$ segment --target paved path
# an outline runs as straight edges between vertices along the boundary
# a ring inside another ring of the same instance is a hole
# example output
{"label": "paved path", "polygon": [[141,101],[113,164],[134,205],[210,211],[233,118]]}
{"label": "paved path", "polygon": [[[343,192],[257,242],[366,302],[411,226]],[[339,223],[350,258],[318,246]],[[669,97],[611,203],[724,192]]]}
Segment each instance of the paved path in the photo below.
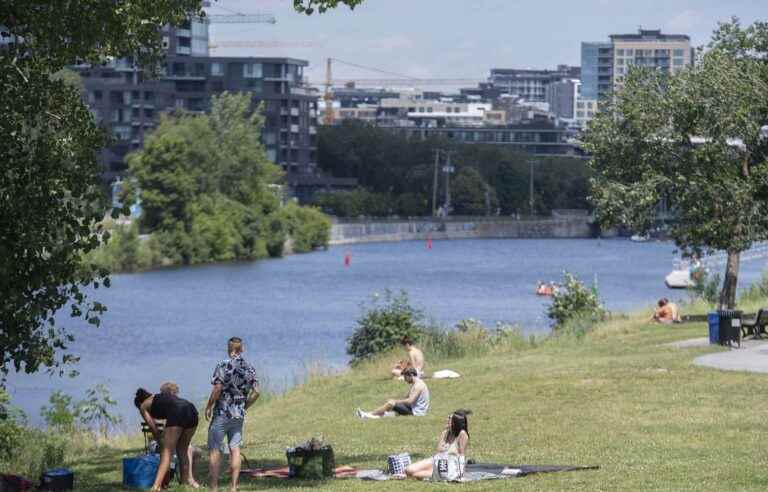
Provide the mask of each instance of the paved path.
{"label": "paved path", "polygon": [[[694,364],[724,370],[743,371],[761,373],[768,373],[768,340],[751,340],[744,340],[740,348],[735,348],[721,352],[713,353],[700,356],[694,359]],[[686,348],[707,346],[709,342],[707,338],[696,338],[668,344],[677,348]]]}

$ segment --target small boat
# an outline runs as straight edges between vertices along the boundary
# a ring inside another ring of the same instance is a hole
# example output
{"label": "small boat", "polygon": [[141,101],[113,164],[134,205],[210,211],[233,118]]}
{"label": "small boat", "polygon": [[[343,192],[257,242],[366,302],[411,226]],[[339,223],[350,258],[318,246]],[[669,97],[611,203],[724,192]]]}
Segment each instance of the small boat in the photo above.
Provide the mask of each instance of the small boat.
{"label": "small boat", "polygon": [[647,234],[645,235],[633,234],[630,238],[631,241],[636,242],[646,242],[649,240],[649,236]]}
{"label": "small boat", "polygon": [[665,278],[665,283],[668,289],[685,289],[693,286],[694,284],[691,274],[690,269],[686,268],[687,269],[676,269],[669,273]]}
{"label": "small boat", "polygon": [[539,283],[536,289],[535,294],[538,296],[552,296],[556,293],[557,289],[557,285],[553,283]]}

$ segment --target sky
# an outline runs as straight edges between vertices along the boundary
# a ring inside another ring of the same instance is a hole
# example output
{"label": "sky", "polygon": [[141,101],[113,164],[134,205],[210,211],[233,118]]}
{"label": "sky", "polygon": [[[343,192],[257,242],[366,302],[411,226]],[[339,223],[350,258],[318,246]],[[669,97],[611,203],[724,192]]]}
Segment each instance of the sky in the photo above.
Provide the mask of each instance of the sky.
{"label": "sky", "polygon": [[[249,48],[219,48],[211,53],[217,56],[286,56],[308,60],[310,65],[305,74],[311,81],[323,82],[325,75],[325,60],[329,57],[394,73],[423,78],[459,78],[481,80],[486,78],[491,67],[508,68],[554,68],[559,64],[579,65],[581,41],[607,41],[608,34],[633,33],[641,26],[645,29],[662,29],[664,33],[689,34],[694,46],[705,45],[718,22],[737,15],[745,25],[758,20],[768,20],[768,0],[366,0],[352,11],[345,6],[325,14],[308,16],[294,12],[291,0],[217,0],[208,12],[223,14],[232,11],[246,13],[267,12],[276,15],[277,24],[249,24],[215,25],[211,27],[211,42],[253,42],[260,46]],[[336,78],[379,78],[383,75],[335,63],[333,70]]]}

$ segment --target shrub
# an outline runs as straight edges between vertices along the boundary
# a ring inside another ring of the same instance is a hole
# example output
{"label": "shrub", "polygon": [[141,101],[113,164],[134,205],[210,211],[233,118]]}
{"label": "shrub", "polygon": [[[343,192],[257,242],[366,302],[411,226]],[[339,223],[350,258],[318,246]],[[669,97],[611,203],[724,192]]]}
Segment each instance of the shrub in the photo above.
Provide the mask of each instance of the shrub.
{"label": "shrub", "polygon": [[97,427],[102,437],[107,438],[109,428],[113,427],[122,421],[121,417],[113,413],[113,409],[116,405],[116,401],[111,397],[109,391],[106,386],[101,383],[86,391],[86,398],[77,404],[76,414],[81,424],[87,428],[93,429]]}
{"label": "shrub", "polygon": [[469,356],[479,356],[495,351],[505,351],[520,350],[531,347],[535,343],[535,339],[526,340],[518,327],[501,324],[497,324],[495,329],[486,329],[479,320],[468,319],[458,322],[454,330],[445,330],[437,326],[429,326],[421,340],[423,350],[430,354],[430,358],[439,358],[454,359]]}
{"label": "shrub", "polygon": [[49,406],[43,406],[40,412],[41,416],[48,427],[55,430],[69,432],[74,430],[75,425],[76,405],[73,401],[71,396],[66,394],[59,390],[55,390],[49,397]]}
{"label": "shrub", "polygon": [[[745,290],[740,297],[740,302],[759,302],[768,298],[768,271],[763,271],[760,281],[759,281],[751,285],[749,289]],[[713,305],[716,304],[719,299],[719,294],[717,290],[720,284],[720,277],[719,274],[714,276],[717,284],[713,286],[715,292],[713,301],[709,302],[709,297],[706,298],[709,303]],[[713,287],[707,285],[702,296],[709,294],[709,290]]]}
{"label": "shrub", "polygon": [[564,274],[564,283],[562,287],[556,290],[552,297],[552,303],[547,310],[547,316],[555,322],[555,328],[560,328],[569,320],[585,316],[595,320],[602,319],[606,313],[599,300],[597,289],[594,285],[588,289],[584,284],[571,274],[567,270]]}
{"label": "shrub", "polygon": [[386,289],[383,298],[375,294],[370,303],[361,305],[363,313],[356,323],[357,327],[347,342],[347,353],[352,356],[353,365],[398,345],[405,335],[415,340],[424,333],[423,318],[423,312],[411,305],[406,292],[402,290],[398,295],[394,295]]}
{"label": "shrub", "polygon": [[[294,203],[289,203],[277,212],[277,217],[267,224],[270,231],[274,230],[277,235],[284,240],[287,234],[292,239],[294,252],[301,253],[308,252],[318,248],[327,246],[330,239],[331,222],[326,215],[316,208],[308,207],[302,207]],[[271,243],[271,253],[277,253],[278,248],[282,255],[282,244]],[[272,256],[279,256],[278,253]]]}

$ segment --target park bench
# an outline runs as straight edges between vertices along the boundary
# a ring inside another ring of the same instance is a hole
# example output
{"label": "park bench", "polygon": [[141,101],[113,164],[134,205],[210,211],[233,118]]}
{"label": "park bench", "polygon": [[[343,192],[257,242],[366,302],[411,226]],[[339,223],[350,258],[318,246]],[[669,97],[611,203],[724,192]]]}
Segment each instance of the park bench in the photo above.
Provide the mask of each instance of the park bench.
{"label": "park bench", "polygon": [[761,308],[754,317],[754,320],[742,322],[742,338],[750,335],[755,339],[762,339],[762,334],[766,334],[766,325],[768,325],[768,309]]}

